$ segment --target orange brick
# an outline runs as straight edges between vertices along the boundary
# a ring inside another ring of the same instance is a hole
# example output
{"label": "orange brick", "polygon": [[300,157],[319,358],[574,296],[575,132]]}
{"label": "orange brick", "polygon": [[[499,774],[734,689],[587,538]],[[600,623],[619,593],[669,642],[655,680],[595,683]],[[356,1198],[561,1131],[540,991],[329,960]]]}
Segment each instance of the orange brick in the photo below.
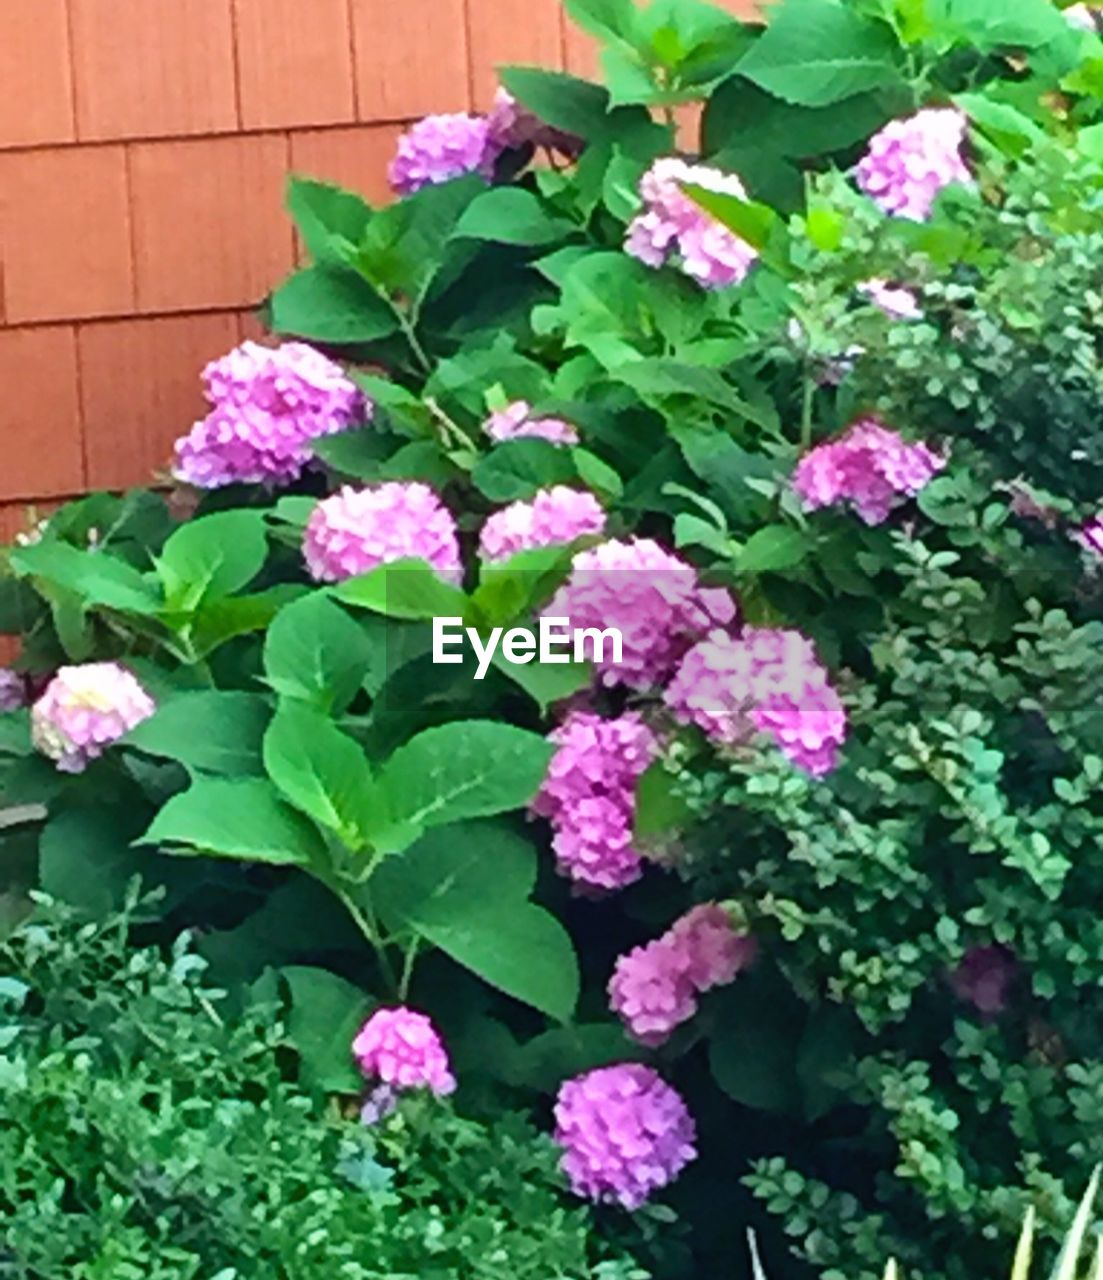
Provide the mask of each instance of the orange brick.
{"label": "orange brick", "polygon": [[464,0],[351,0],[355,47],[359,118],[367,122],[415,118],[428,113],[468,110],[470,106],[467,38]]}
{"label": "orange brick", "polygon": [[[82,139],[115,139],[233,131],[238,127],[231,0],[70,0],[78,136]],[[41,0],[21,0],[36,6]],[[289,95],[298,86],[288,86]]]}
{"label": "orange brick", "polygon": [[577,76],[598,81],[602,79],[599,54],[600,45],[597,39],[576,25],[569,17],[564,8],[561,12],[563,27],[566,70]]}
{"label": "orange brick", "polygon": [[24,499],[79,492],[85,485],[77,388],[76,338],[71,326],[0,330],[0,385],[6,392],[0,399],[0,438],[4,443],[4,464],[0,472],[0,500]]}
{"label": "orange brick", "polygon": [[247,129],[257,129],[353,122],[356,117],[353,88],[351,27],[347,0],[234,0],[242,125]]}
{"label": "orange brick", "polygon": [[387,171],[404,124],[385,124],[345,129],[295,132],[291,136],[291,169],[296,174],[338,184],[361,195],[372,204],[383,204],[392,197],[387,179]]}
{"label": "orange brick", "polygon": [[234,312],[138,319],[81,325],[78,331],[80,386],[88,482],[91,488],[117,488],[150,483],[156,471],[165,468],[171,457],[173,443],[206,411],[199,376],[204,365],[237,345],[240,335],[239,317]]}
{"label": "orange brick", "polygon": [[74,115],[70,74],[68,28],[64,0],[0,0],[0,148],[70,141],[74,138]]}
{"label": "orange brick", "polygon": [[563,33],[560,21],[560,0],[468,0],[471,48],[472,82],[475,107],[485,109],[491,101],[498,83],[496,68],[501,65],[515,64],[536,65],[553,70],[563,66]]}
{"label": "orange brick", "polygon": [[5,312],[8,323],[67,319],[129,313],[134,299],[125,153],[122,147],[56,149],[0,154],[0,243],[3,247]]}
{"label": "orange brick", "polygon": [[282,209],[288,157],[287,139],[281,134],[138,144],[132,150],[131,173],[138,313],[242,307],[260,301],[290,268],[293,260],[291,223]]}

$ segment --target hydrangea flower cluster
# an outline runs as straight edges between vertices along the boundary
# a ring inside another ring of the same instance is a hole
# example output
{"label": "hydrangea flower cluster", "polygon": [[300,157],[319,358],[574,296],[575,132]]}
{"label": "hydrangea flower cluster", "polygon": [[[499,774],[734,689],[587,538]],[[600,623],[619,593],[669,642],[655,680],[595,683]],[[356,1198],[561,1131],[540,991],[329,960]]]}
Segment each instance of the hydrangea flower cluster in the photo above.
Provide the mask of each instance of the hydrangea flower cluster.
{"label": "hydrangea flower cluster", "polygon": [[1072,533],[1073,538],[1084,550],[1097,557],[1103,558],[1103,514],[1097,514],[1086,521]]}
{"label": "hydrangea flower cluster", "polygon": [[748,628],[737,637],[718,631],[689,650],[663,697],[679,721],[698,725],[710,738],[723,745],[734,745],[748,740],[755,730],[771,736],[787,759],[813,776],[821,776],[833,770],[846,735],[846,712],[809,640],[798,631]]}
{"label": "hydrangea flower cluster", "polygon": [[516,100],[504,87],[498,87],[488,119],[490,142],[500,151],[530,146],[556,150],[568,155],[576,155],[584,145],[580,138],[550,126]]}
{"label": "hydrangea flower cluster", "polygon": [[735,616],[735,606],[727,591],[700,588],[694,568],[650,539],[635,538],[625,541],[611,540],[574,556],[571,575],[544,611],[547,616],[568,617],[573,627],[619,628],[622,639],[621,662],[615,662],[612,654],[598,664],[601,682],[643,688],[664,681],[688,647],[715,626],[729,624]]}
{"label": "hydrangea flower cluster", "polygon": [[623,1063],[589,1071],[565,1082],[559,1090],[555,1110],[555,1139],[563,1150],[561,1166],[575,1194],[594,1201],[617,1202],[629,1211],[638,1208],[656,1191],[668,1185],[696,1155],[696,1127],[681,1096],[650,1067],[636,1063]]}
{"label": "hydrangea flower cluster", "polygon": [[1018,973],[1018,966],[1014,953],[1008,948],[998,944],[976,946],[968,950],[957,968],[950,976],[950,986],[959,999],[969,1002],[982,1014],[989,1017],[1000,1013],[1006,1008],[1011,987]]}
{"label": "hydrangea flower cluster", "polygon": [[392,189],[401,196],[411,195],[425,186],[442,183],[469,173],[476,173],[488,179],[493,176],[494,166],[500,150],[491,137],[490,121],[484,116],[462,113],[428,115],[420,120],[401,136],[389,170],[389,179]]}
{"label": "hydrangea flower cluster", "polygon": [[872,278],[858,285],[859,291],[886,315],[893,319],[910,320],[921,319],[923,314],[918,297],[914,291],[904,286],[895,285],[881,278]]}
{"label": "hydrangea flower cluster", "polygon": [[683,192],[683,184],[693,184],[712,192],[728,194],[745,201],[748,195],[738,177],[707,166],[691,165],[674,156],[657,159],[641,180],[640,191],[646,210],[634,218],[627,231],[626,252],[655,269],[677,254],[682,270],[708,289],[737,284],[746,276],[759,254],[753,247],[706,212]]}
{"label": "hydrangea flower cluster", "polygon": [[207,366],[202,376],[211,412],[176,443],[174,473],[179,480],[199,488],[210,489],[238,483],[284,484],[296,480],[313,457],[312,442],[317,438],[343,430],[371,415],[372,406],[338,365],[307,344],[291,342],[272,349],[249,341]]}
{"label": "hydrangea flower cluster", "polygon": [[857,180],[860,187],[886,213],[916,221],[924,221],[929,217],[936,197],[949,184],[971,182],[971,174],[961,155],[968,118],[955,108],[926,108],[909,117],[891,121],[871,138],[867,152],[857,166]]}
{"label": "hydrangea flower cluster", "polygon": [[569,543],[580,537],[601,534],[605,526],[605,512],[592,493],[565,486],[554,486],[538,492],[530,502],[516,501],[487,518],[480,535],[480,555],[484,561],[494,562],[506,559],[522,550]]}
{"label": "hydrangea flower cluster", "polygon": [[429,1018],[423,1014],[403,1006],[377,1009],[364,1024],[353,1041],[352,1052],[365,1077],[399,1090],[426,1088],[439,1097],[455,1091],[456,1084],[443,1043]]}
{"label": "hydrangea flower cluster", "polygon": [[8,712],[20,709],[26,704],[27,698],[25,682],[19,673],[9,668],[0,668],[0,713]]}
{"label": "hydrangea flower cluster", "polygon": [[848,502],[868,525],[877,525],[887,518],[899,498],[917,495],[946,464],[946,459],[922,443],[910,444],[874,418],[857,420],[839,437],[816,446],[800,459],[793,476],[793,485],[806,511]]}
{"label": "hydrangea flower cluster", "polygon": [[620,889],[642,876],[642,858],[633,845],[634,796],[636,783],[653,759],[658,745],[655,736],[638,714],[630,712],[611,720],[588,712],[575,711],[549,737],[557,748],[532,810],[550,820],[555,831],[553,846],[560,873],[584,886],[604,890]]}
{"label": "hydrangea flower cluster", "polygon": [[318,503],[307,522],[302,550],[311,576],[319,582],[336,582],[405,558],[419,558],[428,562],[443,580],[458,583],[463,574],[455,520],[431,488],[419,482],[389,482],[359,490],[349,485]]}
{"label": "hydrangea flower cluster", "polygon": [[80,773],[109,746],[155,712],[155,702],[130,671],[113,661],[61,667],[32,706],[31,719],[32,740],[37,750],[54,761],[61,772]]}
{"label": "hydrangea flower cluster", "polygon": [[512,402],[503,409],[490,414],[484,424],[484,432],[495,442],[527,438],[539,438],[555,444],[576,444],[580,441],[577,430],[572,424],[557,418],[532,418],[532,408],[528,401],[518,400]]}
{"label": "hydrangea flower cluster", "polygon": [[717,904],[702,904],[684,915],[661,937],[622,955],[617,961],[608,986],[611,1007],[637,1041],[651,1047],[661,1046],[677,1026],[693,1017],[697,1009],[697,995],[719,985],[729,984],[754,956],[755,944],[751,936],[736,934],[728,913]]}

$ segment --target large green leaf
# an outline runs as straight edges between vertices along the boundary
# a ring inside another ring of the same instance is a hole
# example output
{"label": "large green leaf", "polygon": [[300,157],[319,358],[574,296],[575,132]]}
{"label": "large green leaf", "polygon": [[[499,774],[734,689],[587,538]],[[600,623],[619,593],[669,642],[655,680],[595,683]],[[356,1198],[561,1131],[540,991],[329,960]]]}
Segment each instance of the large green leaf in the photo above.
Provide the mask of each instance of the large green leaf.
{"label": "large green leaf", "polygon": [[129,843],[141,830],[141,820],[135,825],[130,817],[106,806],[66,808],[51,816],[41,833],[39,843],[39,885],[46,894],[93,914],[104,914],[117,908],[124,900],[128,886],[150,856],[148,850],[137,850]]}
{"label": "large green leaf", "polygon": [[269,703],[260,695],[236,691],[199,690],[180,693],[159,704],[154,715],[131,730],[123,742],[150,754],[174,760],[197,772],[233,777],[248,775],[263,776],[264,770],[261,751],[264,732],[270,717]]}
{"label": "large green leaf", "polygon": [[554,748],[541,735],[492,720],[465,720],[427,729],[396,751],[381,770],[378,782],[392,820],[414,827],[426,827],[522,808],[532,800],[543,779]]}
{"label": "large green leaf", "polygon": [[609,94],[600,86],[564,73],[531,67],[507,66],[499,69],[501,83],[516,98],[547,124],[588,140],[606,135],[613,125],[609,117]]}
{"label": "large green leaf", "polygon": [[199,778],[188,790],[173,797],[164,805],[141,840],[145,844],[169,845],[172,852],[180,845],[199,852],[243,860],[280,864],[308,865],[325,857],[325,846],[314,827],[282,799],[268,781],[260,779],[238,780]]}
{"label": "large green leaf", "polygon": [[327,1093],[358,1093],[363,1086],[363,1081],[354,1064],[351,1047],[356,1034],[376,1003],[367,992],[335,974],[317,967],[292,965],[281,968],[279,974],[287,986],[291,1004],[287,1019],[289,1037],[300,1056],[303,1075],[315,1087]]}
{"label": "large green leaf", "polygon": [[579,987],[578,965],[569,936],[551,914],[528,901],[536,881],[537,857],[534,845],[505,826],[487,821],[472,821],[442,827],[426,834],[402,855],[382,863],[372,883],[373,899],[391,931],[414,930],[495,987],[562,1021],[573,1013]]}
{"label": "large green leaf", "polygon": [[271,297],[271,322],[273,331],[336,345],[351,345],[373,342],[391,336],[398,328],[397,320],[391,308],[363,278],[354,272],[322,265],[316,265],[294,273]]}
{"label": "large green leaf", "polygon": [[484,496],[495,502],[509,502],[530,498],[541,489],[568,482],[576,477],[576,467],[569,450],[546,440],[531,438],[521,438],[500,443],[476,465],[471,474],[472,482]]}
{"label": "large green leaf", "polygon": [[156,614],[162,606],[160,594],[136,568],[105,551],[81,550],[62,542],[45,540],[36,544],[11,549],[9,563],[17,574],[32,577],[70,592],[86,605],[145,615]]}
{"label": "large green leaf", "polygon": [[303,703],[286,702],[280,706],[264,738],[263,753],[268,774],[289,801],[352,848],[362,848],[381,821],[380,807],[370,766],[361,748],[321,713]]}
{"label": "large green leaf", "polygon": [[457,223],[454,234],[464,237],[525,246],[542,246],[560,241],[573,230],[572,224],[551,214],[533,192],[517,187],[500,187],[486,191],[469,204]]}
{"label": "large green leaf", "polygon": [[306,248],[315,261],[346,265],[354,253],[373,214],[371,207],[359,196],[336,185],[296,176],[289,178],[286,201],[288,210],[295,221]]}
{"label": "large green leaf", "polygon": [[461,616],[467,607],[467,597],[460,589],[443,581],[427,562],[416,559],[403,559],[377,568],[365,574],[346,580],[333,589],[335,595],[345,603],[391,617],[409,620],[422,620],[440,616]]}
{"label": "large green leaf", "polygon": [[762,36],[738,64],[738,72],[783,101],[810,107],[821,107],[873,89],[900,86],[904,81],[897,63],[898,47],[890,27],[837,0],[785,0],[771,11],[770,22]]}
{"label": "large green leaf", "polygon": [[242,509],[215,513],[185,523],[167,540],[155,566],[164,586],[166,608],[170,611],[192,611],[204,600],[226,597],[242,589],[260,572],[267,555],[266,523],[262,511]]}
{"label": "large green leaf", "polygon": [[749,538],[736,558],[736,568],[742,572],[757,572],[780,571],[793,568],[804,560],[811,547],[805,534],[791,526],[775,524],[766,526],[758,530]]}
{"label": "large green leaf", "polygon": [[603,40],[634,42],[641,16],[631,0],[565,0],[565,6],[568,16],[580,27]]}
{"label": "large green leaf", "polygon": [[281,611],[269,629],[264,646],[264,660],[267,683],[282,696],[309,702],[322,711],[343,712],[355,696],[373,665],[376,650],[366,631],[323,592],[315,592],[300,599]]}

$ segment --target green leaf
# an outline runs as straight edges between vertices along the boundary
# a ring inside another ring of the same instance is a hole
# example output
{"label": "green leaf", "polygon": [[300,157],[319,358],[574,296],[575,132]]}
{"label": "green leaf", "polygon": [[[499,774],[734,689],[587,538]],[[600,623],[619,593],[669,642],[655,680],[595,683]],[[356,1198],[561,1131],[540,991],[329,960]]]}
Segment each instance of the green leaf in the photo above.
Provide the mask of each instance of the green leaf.
{"label": "green leaf", "polygon": [[609,501],[616,501],[622,495],[624,487],[621,477],[615,469],[589,450],[574,445],[571,449],[571,456],[580,479],[584,484]]}
{"label": "green leaf", "polygon": [[256,694],[232,691],[201,690],[181,693],[159,704],[153,716],[139,724],[126,735],[123,742],[149,754],[178,761],[192,771],[230,776],[251,775],[262,776],[264,772],[261,750],[264,732],[270,718],[270,708],[265,698]]}
{"label": "green leaf", "polygon": [[475,198],[465,209],[456,226],[454,234],[458,236],[515,245],[540,246],[555,243],[563,239],[574,230],[572,224],[549,213],[537,196],[526,189],[515,187],[500,187],[489,190]]}
{"label": "green leaf", "polygon": [[897,64],[898,46],[889,27],[836,0],[784,0],[771,11],[770,21],[762,36],[736,67],[740,74],[784,101],[810,107],[822,107],[872,89],[897,87],[904,82]]}
{"label": "green leaf", "polygon": [[715,192],[693,184],[686,184],[685,191],[690,198],[738,236],[760,252],[766,249],[774,235],[784,229],[782,221],[773,209],[764,204],[741,200],[736,196]]}
{"label": "green leaf", "polygon": [[322,826],[334,832],[344,844],[355,850],[364,847],[374,829],[385,824],[370,766],[360,746],[314,708],[289,701],[281,705],[266,732],[263,745],[264,762],[271,779],[290,802]]}
{"label": "green leaf", "polygon": [[526,664],[509,663],[498,649],[492,659],[493,665],[528,694],[539,706],[542,714],[546,714],[550,707],[588,687],[593,679],[593,669],[590,663],[542,664],[535,660]]}
{"label": "green leaf", "polygon": [[315,265],[295,273],[271,296],[271,326],[275,332],[336,345],[370,343],[391,336],[399,327],[392,309],[364,279],[354,272],[321,265]]}
{"label": "green leaf", "polygon": [[360,196],[335,185],[292,175],[288,182],[286,204],[308,251],[315,261],[345,265],[353,255],[374,212]]}
{"label": "green leaf", "polygon": [[603,40],[624,41],[632,44],[636,37],[639,14],[631,0],[565,0],[566,13],[576,25]]}
{"label": "green leaf", "polygon": [[377,568],[365,574],[345,580],[333,589],[333,594],[344,603],[392,617],[410,620],[424,620],[439,616],[462,616],[467,608],[467,597],[460,589],[443,581],[427,562],[417,559],[403,559]]}
{"label": "green leaf", "polygon": [[502,562],[484,564],[481,568],[479,585],[471,597],[472,609],[479,621],[489,626],[504,625],[514,621],[547,599],[567,574],[573,555],[573,543],[522,550]]}
{"label": "green leaf", "polygon": [[260,572],[267,556],[266,522],[262,512],[255,510],[232,510],[201,517],[183,524],[167,541],[155,566],[164,588],[166,610],[192,612],[204,600],[228,597],[243,588]]}
{"label": "green leaf", "polygon": [[29,576],[71,592],[86,605],[145,615],[156,614],[162,607],[161,596],[136,568],[104,551],[84,551],[61,542],[46,540],[29,546],[13,548],[10,553],[10,566],[20,576]]}
{"label": "green leaf", "polygon": [[678,790],[676,778],[662,761],[655,761],[641,775],[636,785],[634,829],[636,837],[641,840],[664,835],[684,828],[692,818],[693,812],[686,799]]}
{"label": "green leaf", "polygon": [[65,808],[50,817],[39,837],[39,884],[44,893],[92,914],[103,915],[118,908],[125,898],[129,883],[141,871],[149,856],[148,851],[135,850],[130,842],[140,829],[140,820],[136,830],[127,815],[105,806]]}
{"label": "green leaf", "polygon": [[229,640],[239,636],[265,630],[282,608],[300,596],[307,588],[299,584],[283,583],[256,593],[203,601],[191,622],[191,644],[198,657],[202,658]]}
{"label": "green leaf", "polygon": [[810,548],[806,537],[800,530],[784,525],[770,525],[758,530],[750,537],[736,557],[735,566],[739,572],[760,572],[779,571],[793,568],[804,560]]}
{"label": "green leaf", "polygon": [[544,777],[554,749],[541,735],[492,720],[463,720],[424,730],[395,752],[381,770],[378,782],[392,820],[414,827],[432,826],[519,809],[531,802]]}
{"label": "green leaf", "polygon": [[364,1081],[354,1063],[351,1047],[357,1032],[378,1002],[361,988],[324,969],[308,966],[284,966],[279,971],[291,999],[286,1023],[289,1037],[300,1057],[303,1076],[313,1087],[327,1093],[360,1093]]}
{"label": "green leaf", "polygon": [[475,466],[471,474],[472,483],[486,497],[494,502],[503,503],[530,498],[540,489],[568,482],[576,477],[576,469],[569,449],[535,437],[503,441]]}
{"label": "green leaf", "polygon": [[300,599],[282,611],[274,621],[265,640],[264,660],[267,683],[282,696],[310,703],[322,711],[343,712],[352,701],[375,660],[375,648],[366,631],[323,592],[315,592]]}
{"label": "green leaf", "polygon": [[802,1006],[782,986],[780,980],[754,973],[740,978],[720,994],[717,1003],[719,1007],[709,1054],[711,1071],[719,1087],[734,1100],[752,1109],[770,1112],[790,1112],[797,1109],[801,1097],[795,1067],[802,1026]]}
{"label": "green leaf", "polygon": [[345,476],[356,479],[373,480],[379,477],[382,465],[394,451],[400,438],[379,429],[373,424],[368,426],[345,431],[322,437],[311,443],[314,453],[331,468]]}
{"label": "green leaf", "polygon": [[393,931],[412,929],[496,988],[561,1021],[569,1020],[577,1000],[579,985],[578,963],[568,934],[551,914],[528,901],[536,881],[537,852],[531,843],[504,826],[485,820],[448,825],[427,833],[401,856],[382,863],[372,882],[373,898],[386,925]]}
{"label": "green leaf", "polygon": [[720,373],[714,370],[668,358],[657,358],[621,366],[614,371],[616,379],[630,386],[649,403],[661,405],[669,399],[686,397],[704,402],[766,430],[771,430],[774,424],[769,414],[740,395]]}
{"label": "green leaf", "polygon": [[1021,156],[1029,148],[1043,139],[1046,135],[1028,116],[1008,104],[1000,102],[980,93],[964,93],[956,96],[955,102],[969,117],[972,123],[995,142],[1005,153],[1014,157]]}
{"label": "green leaf", "polygon": [[282,799],[267,781],[260,779],[235,780],[200,778],[186,791],[171,798],[160,811],[139,843],[190,847],[198,852],[248,861],[306,866],[325,858],[325,846],[314,827]]}
{"label": "green leaf", "polygon": [[607,135],[613,126],[609,116],[609,94],[600,86],[564,73],[529,67],[508,66],[498,69],[501,85],[541,120],[554,127],[588,140]]}

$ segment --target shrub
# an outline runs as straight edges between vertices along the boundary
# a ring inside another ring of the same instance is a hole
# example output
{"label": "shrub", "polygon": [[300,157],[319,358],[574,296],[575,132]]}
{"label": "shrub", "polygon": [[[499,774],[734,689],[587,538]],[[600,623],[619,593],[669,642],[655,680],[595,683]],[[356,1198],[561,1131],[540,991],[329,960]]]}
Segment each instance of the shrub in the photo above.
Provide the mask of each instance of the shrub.
{"label": "shrub", "polygon": [[[264,306],[279,349],[247,345],[205,371],[211,413],[177,445],[176,476],[190,485],[188,520],[150,492],[71,503],[7,555],[1,617],[20,634],[32,708],[0,716],[3,793],[46,810],[11,831],[13,893],[35,857],[45,889],[103,909],[138,871],[165,891],[157,929],[194,926],[219,979],[239,990],[273,967],[290,987],[289,1033],[317,1085],[343,1090],[354,1026],[322,1035],[311,1014],[324,999],[360,1018],[380,1003],[431,1040],[411,1076],[458,1084],[459,1105],[493,1087],[542,1112],[556,1093],[568,1168],[582,1193],[634,1203],[688,1165],[671,1196],[693,1219],[692,1259],[673,1240],[662,1265],[673,1274],[720,1267],[750,1214],[743,1176],[814,1269],[875,1277],[888,1250],[927,1280],[959,1280],[985,1264],[975,1240],[1014,1232],[1031,1196],[1043,1236],[1058,1232],[1099,1145],[1099,711],[1098,259],[1103,45],[1047,2],[912,4],[783,0],[762,31],[692,0],[572,0],[570,11],[602,42],[607,88],[536,68],[508,68],[492,114],[430,118],[406,134],[391,177],[406,198],[381,210],[324,183],[293,181],[288,202],[311,258]],[[622,659],[516,665],[484,647],[489,636],[558,611],[623,630]],[[483,645],[481,661],[433,662],[433,621],[459,617]],[[678,152],[675,107],[704,101],[700,139]],[[367,1037],[363,1057],[399,1074],[397,1050]]]}
{"label": "shrub", "polygon": [[203,963],[183,938],[167,959],[154,949],[127,949],[127,915],[85,925],[69,911],[47,904],[3,946],[2,994],[7,1009],[0,1055],[0,1225],[0,1275],[28,1280],[51,1277],[252,1277],[396,1279],[406,1276],[645,1278],[625,1254],[601,1247],[584,1211],[566,1204],[551,1144],[517,1115],[503,1114],[489,1123],[459,1117],[443,1102],[417,1097],[372,1127],[318,1108],[315,1098],[284,1078],[286,1037],[275,1006],[255,1003],[231,1014],[223,1008],[222,993],[204,984]]}

